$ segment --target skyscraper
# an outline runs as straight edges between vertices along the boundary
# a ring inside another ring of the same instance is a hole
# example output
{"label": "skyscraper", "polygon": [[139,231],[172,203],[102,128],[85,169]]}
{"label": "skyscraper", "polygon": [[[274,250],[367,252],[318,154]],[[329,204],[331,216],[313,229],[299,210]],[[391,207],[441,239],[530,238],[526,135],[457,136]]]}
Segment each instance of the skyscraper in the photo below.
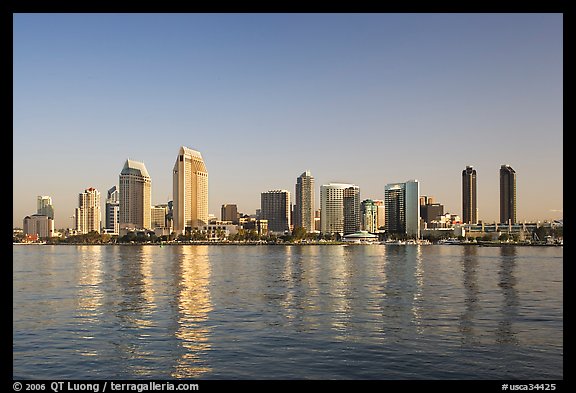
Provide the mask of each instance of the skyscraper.
{"label": "skyscraper", "polygon": [[201,153],[181,145],[173,170],[173,220],[174,232],[180,234],[185,233],[186,228],[192,229],[201,227],[208,224],[208,173],[204,162]]}
{"label": "skyscraper", "polygon": [[512,224],[516,224],[516,173],[513,168],[508,165],[501,165],[500,172],[500,223],[508,224],[509,220]]}
{"label": "skyscraper", "polygon": [[151,223],[151,180],[144,163],[135,161],[128,159],[125,164],[119,177],[119,190],[120,202],[119,211],[120,229],[127,228],[150,229]]}
{"label": "skyscraper", "polygon": [[393,233],[405,234],[409,236],[418,238],[420,234],[420,213],[419,182],[416,180],[410,180],[404,183],[399,183],[387,184],[385,187],[385,200],[386,232]]}
{"label": "skyscraper", "polygon": [[38,196],[37,199],[37,214],[40,215],[44,215],[48,217],[53,220],[54,218],[54,211],[52,203],[52,200],[50,196]]}
{"label": "skyscraper", "polygon": [[470,224],[478,224],[477,209],[477,177],[476,170],[471,166],[466,166],[466,169],[462,171],[462,217],[463,223]]}
{"label": "skyscraper", "polygon": [[353,184],[337,183],[331,183],[320,186],[320,199],[321,207],[320,222],[321,232],[324,234],[346,234],[355,232],[359,230],[360,218],[359,187]]}
{"label": "skyscraper", "polygon": [[361,226],[360,209],[360,192],[359,187],[355,185],[352,185],[344,189],[343,194],[343,201],[344,227],[343,234],[345,235],[357,232],[359,231]]}
{"label": "skyscraper", "polygon": [[361,202],[361,229],[367,231],[371,233],[376,233],[378,229],[378,207],[373,200],[367,199]]}
{"label": "skyscraper", "polygon": [[272,190],[261,193],[261,219],[268,220],[268,230],[272,232],[282,233],[290,230],[290,192],[286,190]]}
{"label": "skyscraper", "polygon": [[385,229],[385,204],[384,200],[373,200],[373,201],[377,208],[377,229]]}
{"label": "skyscraper", "polygon": [[100,192],[96,189],[91,187],[79,194],[79,207],[75,209],[76,230],[77,230],[79,234],[86,234],[93,231],[100,233],[101,216],[100,205]]}
{"label": "skyscraper", "polygon": [[314,177],[311,176],[311,172],[307,170],[298,177],[297,180],[295,190],[295,197],[296,197],[294,209],[294,227],[302,227],[308,232],[312,232],[315,230],[314,217],[314,204],[315,200],[314,189]]}
{"label": "skyscraper", "polygon": [[105,227],[109,233],[115,234],[119,234],[119,192],[116,186],[114,186],[107,191],[107,197],[105,205]]}

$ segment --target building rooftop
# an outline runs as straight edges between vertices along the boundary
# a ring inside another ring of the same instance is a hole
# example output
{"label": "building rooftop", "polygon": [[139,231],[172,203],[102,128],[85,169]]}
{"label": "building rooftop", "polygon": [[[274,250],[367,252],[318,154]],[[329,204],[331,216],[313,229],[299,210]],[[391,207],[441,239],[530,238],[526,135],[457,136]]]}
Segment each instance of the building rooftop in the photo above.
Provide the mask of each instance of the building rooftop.
{"label": "building rooftop", "polygon": [[121,172],[121,175],[137,175],[145,177],[150,177],[148,173],[144,164],[144,163],[127,159],[125,164]]}
{"label": "building rooftop", "polygon": [[345,235],[344,238],[369,238],[373,239],[378,238],[378,236],[374,234],[372,234],[366,231],[360,231],[358,232],[357,232]]}
{"label": "building rooftop", "polygon": [[196,157],[200,159],[202,159],[202,156],[200,152],[189,148],[184,146],[181,146],[180,149],[179,154],[190,155],[188,156]]}

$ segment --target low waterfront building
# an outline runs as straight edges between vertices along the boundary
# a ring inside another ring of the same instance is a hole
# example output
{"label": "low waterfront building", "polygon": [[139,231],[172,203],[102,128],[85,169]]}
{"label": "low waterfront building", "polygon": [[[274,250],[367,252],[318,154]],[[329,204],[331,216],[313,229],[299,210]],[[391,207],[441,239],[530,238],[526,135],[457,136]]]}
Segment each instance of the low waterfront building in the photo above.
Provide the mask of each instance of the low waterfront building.
{"label": "low waterfront building", "polygon": [[379,240],[378,235],[372,234],[366,231],[360,231],[345,235],[342,240],[345,242],[361,244],[370,243],[377,243]]}
{"label": "low waterfront building", "polygon": [[231,235],[235,235],[238,231],[237,226],[228,222],[216,221],[212,224],[205,225],[200,228],[202,232],[207,235],[207,240],[212,241],[219,241],[227,239]]}
{"label": "low waterfront building", "polygon": [[268,235],[269,231],[268,224],[269,224],[268,220],[264,219],[256,219],[252,217],[244,217],[240,219],[239,228],[247,230],[255,230],[259,236],[263,236]]}
{"label": "low waterfront building", "polygon": [[448,225],[443,227],[427,228],[422,230],[422,237],[427,238],[436,238],[463,237],[469,239],[484,239],[495,240],[499,239],[501,235],[505,234],[516,238],[520,241],[524,241],[531,240],[536,230],[541,227],[552,229],[562,227],[562,223],[554,222],[519,223],[515,224],[510,223],[506,224],[501,224],[497,223],[487,224],[481,222],[477,224],[462,224],[458,223],[454,225]]}

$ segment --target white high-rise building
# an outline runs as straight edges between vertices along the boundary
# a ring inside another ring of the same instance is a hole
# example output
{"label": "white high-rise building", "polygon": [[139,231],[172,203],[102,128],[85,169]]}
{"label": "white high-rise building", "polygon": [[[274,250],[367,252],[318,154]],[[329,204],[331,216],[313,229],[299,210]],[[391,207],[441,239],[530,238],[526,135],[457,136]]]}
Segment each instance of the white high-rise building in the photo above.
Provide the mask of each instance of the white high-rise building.
{"label": "white high-rise building", "polygon": [[314,187],[314,177],[312,177],[310,171],[306,171],[297,178],[295,190],[294,220],[294,228],[303,227],[308,232],[312,232],[315,230],[314,215],[314,204],[315,200]]}
{"label": "white high-rise building", "polygon": [[321,186],[320,193],[320,202],[321,206],[320,221],[321,232],[324,234],[329,234],[340,233],[338,234],[352,233],[360,229],[360,214],[359,187],[353,184],[337,183],[330,183]]}
{"label": "white high-rise building", "polygon": [[37,199],[37,214],[40,215],[44,215],[48,217],[53,220],[54,220],[54,211],[52,203],[52,200],[50,196],[38,196]]}
{"label": "white high-rise building", "polygon": [[394,183],[385,185],[385,199],[386,231],[389,233],[405,234],[410,237],[419,238],[420,234],[420,211],[419,182],[416,180],[410,180],[404,183]]}
{"label": "white high-rise building", "polygon": [[119,177],[120,195],[119,217],[120,223],[120,229],[127,228],[146,229],[150,229],[151,223],[151,180],[144,163],[135,161],[128,159],[125,164]]}
{"label": "white high-rise building", "polygon": [[79,234],[86,234],[93,231],[100,233],[101,216],[100,205],[100,195],[99,191],[92,187],[87,189],[82,193],[79,194],[79,207],[75,209],[76,229]]}
{"label": "white high-rise building", "polygon": [[107,193],[107,197],[105,207],[105,226],[107,233],[119,235],[119,192],[116,186],[111,187]]}
{"label": "white high-rise building", "polygon": [[173,220],[174,232],[178,234],[184,234],[187,227],[191,229],[203,227],[208,224],[208,173],[204,162],[200,152],[181,146],[173,170]]}

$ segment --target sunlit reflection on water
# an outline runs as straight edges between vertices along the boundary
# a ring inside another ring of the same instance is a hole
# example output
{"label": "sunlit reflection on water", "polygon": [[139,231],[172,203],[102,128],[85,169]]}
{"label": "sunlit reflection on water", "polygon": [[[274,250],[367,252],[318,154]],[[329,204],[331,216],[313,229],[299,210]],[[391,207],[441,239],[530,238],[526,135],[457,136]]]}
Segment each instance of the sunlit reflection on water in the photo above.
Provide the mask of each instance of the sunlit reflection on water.
{"label": "sunlit reflection on water", "polygon": [[179,326],[176,335],[185,351],[178,360],[172,376],[176,378],[196,378],[212,369],[202,363],[203,357],[211,348],[210,339],[210,330],[204,323],[208,318],[208,314],[212,309],[209,286],[210,282],[210,262],[207,252],[207,245],[199,247],[183,247],[180,261],[182,268],[182,273],[179,284],[178,303],[179,314],[178,321]]}

